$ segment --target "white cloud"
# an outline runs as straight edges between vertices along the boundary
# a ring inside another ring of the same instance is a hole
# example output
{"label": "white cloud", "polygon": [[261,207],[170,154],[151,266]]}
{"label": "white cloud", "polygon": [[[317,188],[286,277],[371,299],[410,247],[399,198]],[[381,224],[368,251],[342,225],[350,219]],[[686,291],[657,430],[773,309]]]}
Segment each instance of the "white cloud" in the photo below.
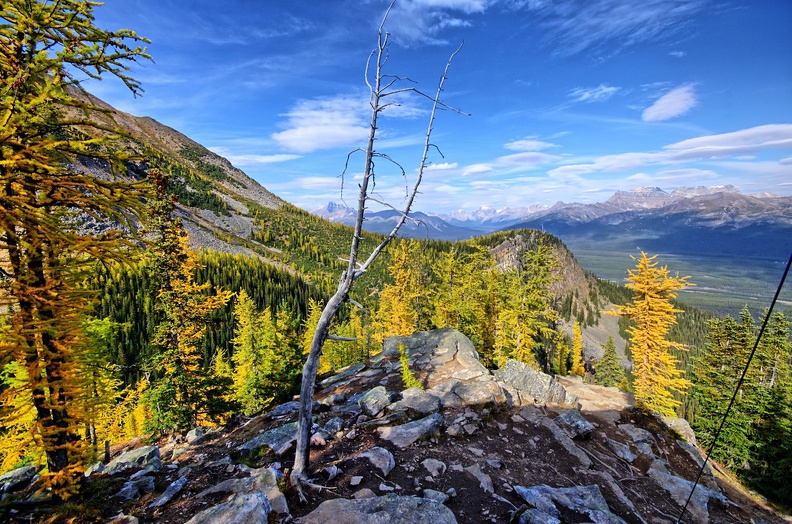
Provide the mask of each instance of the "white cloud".
{"label": "white cloud", "polygon": [[488,165],[484,164],[475,164],[467,167],[462,171],[462,176],[466,176],[482,174],[494,171],[494,168]]}
{"label": "white cloud", "polygon": [[779,164],[782,165],[792,165],[792,157],[789,157],[779,160]]}
{"label": "white cloud", "polygon": [[514,166],[531,167],[548,163],[559,158],[558,156],[537,152],[524,152],[522,153],[517,153],[500,157],[496,161],[497,164]]}
{"label": "white cloud", "polygon": [[439,164],[433,164],[426,167],[425,171],[440,171],[445,170],[454,169],[458,167],[458,163],[441,163]]}
{"label": "white cloud", "polygon": [[[595,172],[615,172],[626,171],[649,165],[676,164],[699,161],[707,161],[719,158],[734,157],[761,150],[786,148],[792,150],[792,124],[774,124],[745,129],[734,132],[697,137],[665,146],[662,151],[650,152],[631,152],[601,156],[590,162],[564,165],[550,171],[551,176],[570,175],[578,175]],[[742,161],[733,163],[751,165],[757,164]]]}
{"label": "white cloud", "polygon": [[539,151],[555,147],[559,147],[555,144],[535,139],[532,137],[528,137],[528,138],[507,143],[503,147],[506,149],[517,151]]}
{"label": "white cloud", "polygon": [[471,15],[485,12],[493,2],[489,0],[405,0],[396,3],[388,19],[388,26],[399,42],[409,46],[416,45],[445,45],[448,41],[440,36],[443,30],[450,28],[468,27],[472,25],[471,21],[458,15]]}
{"label": "white cloud", "polygon": [[665,149],[680,150],[703,150],[718,149],[724,151],[730,151],[736,154],[747,149],[770,148],[792,148],[792,124],[769,124],[745,129],[733,132],[703,136],[685,140],[666,146]]}
{"label": "white cloud", "polygon": [[215,150],[219,154],[221,154],[235,166],[250,166],[283,162],[301,158],[301,155],[289,154],[278,154],[266,155],[222,153]]}
{"label": "white cloud", "polygon": [[682,58],[686,56],[687,54],[686,52],[682,51],[672,51],[668,53],[670,54],[668,55],[678,58]]}
{"label": "white cloud", "polygon": [[570,91],[568,95],[573,103],[584,102],[597,102],[604,101],[610,98],[621,90],[621,88],[613,86],[608,86],[604,84],[600,84],[599,86],[591,88],[576,88]]}
{"label": "white cloud", "polygon": [[697,104],[697,99],[692,85],[687,85],[675,89],[665,94],[658,99],[649,107],[644,110],[642,114],[642,120],[647,122],[654,121],[664,121],[685,114]]}
{"label": "white cloud", "polygon": [[340,95],[335,97],[300,101],[287,114],[287,129],[272,135],[273,140],[287,150],[305,153],[317,150],[353,145],[365,139],[368,134],[368,127],[363,116],[365,112],[365,101],[361,97]]}

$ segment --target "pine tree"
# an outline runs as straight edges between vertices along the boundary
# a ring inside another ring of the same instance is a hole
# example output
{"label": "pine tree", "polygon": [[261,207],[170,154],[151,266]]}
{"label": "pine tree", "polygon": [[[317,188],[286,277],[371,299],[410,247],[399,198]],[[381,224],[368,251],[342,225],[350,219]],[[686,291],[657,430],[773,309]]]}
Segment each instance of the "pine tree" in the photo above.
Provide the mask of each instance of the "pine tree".
{"label": "pine tree", "polygon": [[[97,108],[80,95],[79,82],[72,76],[77,70],[95,79],[107,74],[121,79],[133,93],[139,92],[139,84],[126,74],[129,63],[147,56],[144,49],[132,46],[143,40],[130,31],[104,31],[93,25],[93,8],[100,4],[91,1],[4,0],[0,30],[0,171],[0,259],[4,260],[0,281],[0,309],[12,328],[0,343],[0,365],[15,362],[27,370],[25,381],[2,391],[2,406],[26,406],[35,413],[31,434],[37,447],[45,453],[48,472],[44,478],[57,495],[70,496],[80,471],[81,445],[78,433],[82,424],[73,408],[85,393],[74,380],[77,374],[74,353],[82,338],[83,317],[91,298],[77,288],[88,257],[107,261],[117,256],[123,242],[119,230],[96,235],[79,232],[73,225],[87,216],[103,221],[115,220],[128,225],[140,208],[137,187],[119,179],[101,180],[79,172],[73,161],[78,155],[108,161],[116,173],[123,168],[122,159],[106,138],[90,138],[85,132],[99,130],[105,137],[113,131],[96,124]],[[12,412],[2,415],[17,418]]]}
{"label": "pine tree", "polygon": [[596,368],[597,372],[595,376],[596,383],[600,385],[624,388],[626,384],[626,375],[619,360],[613,339],[610,335],[607,342],[601,345],[603,349],[603,356],[599,361]]}
{"label": "pine tree", "polygon": [[232,408],[225,400],[230,382],[207,372],[209,362],[205,362],[198,346],[211,313],[227,303],[231,295],[229,291],[215,290],[216,294],[207,296],[209,284],[197,285],[194,280],[194,272],[199,266],[197,254],[188,248],[188,237],[179,220],[171,215],[175,204],[166,191],[168,177],[154,171],[150,176],[158,195],[149,202],[152,239],[148,253],[148,264],[152,280],[158,283],[159,291],[155,306],[163,319],[156,328],[152,344],[155,349],[148,366],[156,378],[143,396],[153,414],[147,425],[146,430],[170,431],[190,429],[206,418],[216,421]]}
{"label": "pine tree", "polygon": [[667,336],[671,327],[676,321],[676,314],[681,312],[671,304],[678,290],[688,285],[686,277],[670,277],[668,267],[658,267],[655,261],[656,256],[649,257],[642,252],[635,269],[628,271],[629,277],[627,287],[633,291],[633,298],[631,303],[625,306],[619,306],[618,310],[609,314],[625,316],[635,321],[635,327],[629,329],[634,367],[634,383],[636,402],[638,406],[651,411],[673,416],[675,408],[682,403],[674,397],[674,392],[682,393],[691,385],[683,376],[685,372],[677,367],[677,360],[669,353],[672,347],[681,348],[668,340]]}

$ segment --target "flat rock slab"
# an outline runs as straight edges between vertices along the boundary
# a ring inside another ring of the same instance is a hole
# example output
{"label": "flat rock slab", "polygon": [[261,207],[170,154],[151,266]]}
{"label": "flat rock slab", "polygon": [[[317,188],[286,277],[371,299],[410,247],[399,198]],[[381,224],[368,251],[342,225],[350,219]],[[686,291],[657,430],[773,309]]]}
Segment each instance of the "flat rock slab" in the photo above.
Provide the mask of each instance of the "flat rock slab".
{"label": "flat rock slab", "polygon": [[381,437],[386,440],[401,448],[405,448],[417,441],[429,435],[437,435],[443,424],[443,418],[440,414],[436,413],[420,419],[398,426],[391,426],[379,428],[377,430]]}
{"label": "flat rock slab", "polygon": [[384,496],[350,500],[344,499],[335,499],[326,501],[321,504],[312,512],[301,519],[296,520],[300,524],[361,524],[365,523],[388,524],[456,524],[457,520],[449,509],[437,501],[428,499],[408,496],[386,495]]}
{"label": "flat rock slab", "polygon": [[267,524],[269,514],[271,510],[270,504],[266,496],[262,493],[239,494],[229,502],[217,505],[199,513],[189,520],[186,524]]}
{"label": "flat rock slab", "polygon": [[254,450],[263,446],[267,446],[271,448],[276,455],[281,455],[290,449],[297,436],[297,422],[293,422],[270,430],[247,441],[238,447],[239,450],[252,452]]}
{"label": "flat rock slab", "polygon": [[151,462],[160,460],[160,452],[158,446],[146,446],[128,451],[117,457],[108,463],[104,470],[105,474],[112,475],[128,469],[143,467],[147,466]]}
{"label": "flat rock slab", "polygon": [[362,363],[358,363],[339,370],[339,373],[321,381],[319,384],[322,387],[327,387],[343,380],[350,377],[363,370],[366,366]]}
{"label": "flat rock slab", "polygon": [[[519,523],[550,522],[559,522],[563,515],[567,518],[563,522],[590,522],[596,524],[627,524],[624,520],[611,512],[606,501],[597,485],[579,486],[568,488],[554,488],[544,485],[539,485],[528,488],[514,485],[515,491],[530,505],[536,509],[527,513],[526,519],[521,518]],[[575,516],[575,520],[570,520],[570,513]]]}
{"label": "flat rock slab", "polygon": [[405,411],[414,413],[420,415],[426,415],[437,412],[440,407],[440,401],[438,397],[430,394],[419,388],[408,388],[402,392],[402,399],[388,406],[388,411]]}

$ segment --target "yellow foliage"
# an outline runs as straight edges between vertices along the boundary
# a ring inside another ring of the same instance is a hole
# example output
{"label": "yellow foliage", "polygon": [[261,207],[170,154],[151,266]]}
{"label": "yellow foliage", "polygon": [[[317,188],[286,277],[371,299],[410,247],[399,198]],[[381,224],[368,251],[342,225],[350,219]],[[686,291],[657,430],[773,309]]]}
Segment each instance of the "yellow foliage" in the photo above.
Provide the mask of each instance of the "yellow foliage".
{"label": "yellow foliage", "polygon": [[678,290],[690,285],[687,281],[688,277],[671,277],[667,267],[657,267],[656,256],[648,257],[643,251],[635,269],[629,271],[627,287],[633,291],[633,299],[631,303],[607,314],[634,319],[635,326],[629,329],[634,368],[634,387],[637,406],[672,417],[680,401],[674,398],[674,392],[682,393],[690,386],[690,382],[683,378],[684,371],[677,367],[678,360],[669,353],[672,347],[683,348],[667,340],[668,331],[676,322],[676,314],[681,312],[670,303],[677,295]]}
{"label": "yellow foliage", "polygon": [[572,354],[572,362],[570,372],[570,374],[577,375],[582,377],[585,375],[585,371],[583,363],[583,355],[582,330],[579,322],[575,322],[573,326],[573,335],[571,352]]}

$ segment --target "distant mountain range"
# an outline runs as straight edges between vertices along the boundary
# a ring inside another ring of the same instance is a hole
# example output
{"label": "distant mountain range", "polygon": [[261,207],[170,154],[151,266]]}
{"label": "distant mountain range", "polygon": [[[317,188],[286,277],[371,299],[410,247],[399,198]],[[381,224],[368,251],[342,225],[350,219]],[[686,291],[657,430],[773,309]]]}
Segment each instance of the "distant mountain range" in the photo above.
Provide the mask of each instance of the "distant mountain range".
{"label": "distant mountain range", "polygon": [[[451,240],[462,239],[506,229],[527,228],[541,229],[560,236],[573,232],[577,234],[597,230],[601,233],[618,227],[619,232],[653,229],[652,224],[656,225],[658,231],[681,228],[732,231],[765,228],[786,230],[792,228],[792,197],[784,197],[772,194],[743,195],[733,185],[706,187],[680,187],[669,193],[657,187],[642,187],[627,191],[619,191],[602,203],[587,204],[559,202],[549,208],[541,205],[519,208],[494,209],[482,208],[473,212],[457,211],[447,215],[413,214],[414,220],[407,224],[402,232],[403,236]],[[388,233],[400,216],[394,211],[382,211],[366,214],[366,230],[382,233]],[[332,202],[312,212],[332,221],[350,224],[354,222],[355,211],[345,205]]]}

